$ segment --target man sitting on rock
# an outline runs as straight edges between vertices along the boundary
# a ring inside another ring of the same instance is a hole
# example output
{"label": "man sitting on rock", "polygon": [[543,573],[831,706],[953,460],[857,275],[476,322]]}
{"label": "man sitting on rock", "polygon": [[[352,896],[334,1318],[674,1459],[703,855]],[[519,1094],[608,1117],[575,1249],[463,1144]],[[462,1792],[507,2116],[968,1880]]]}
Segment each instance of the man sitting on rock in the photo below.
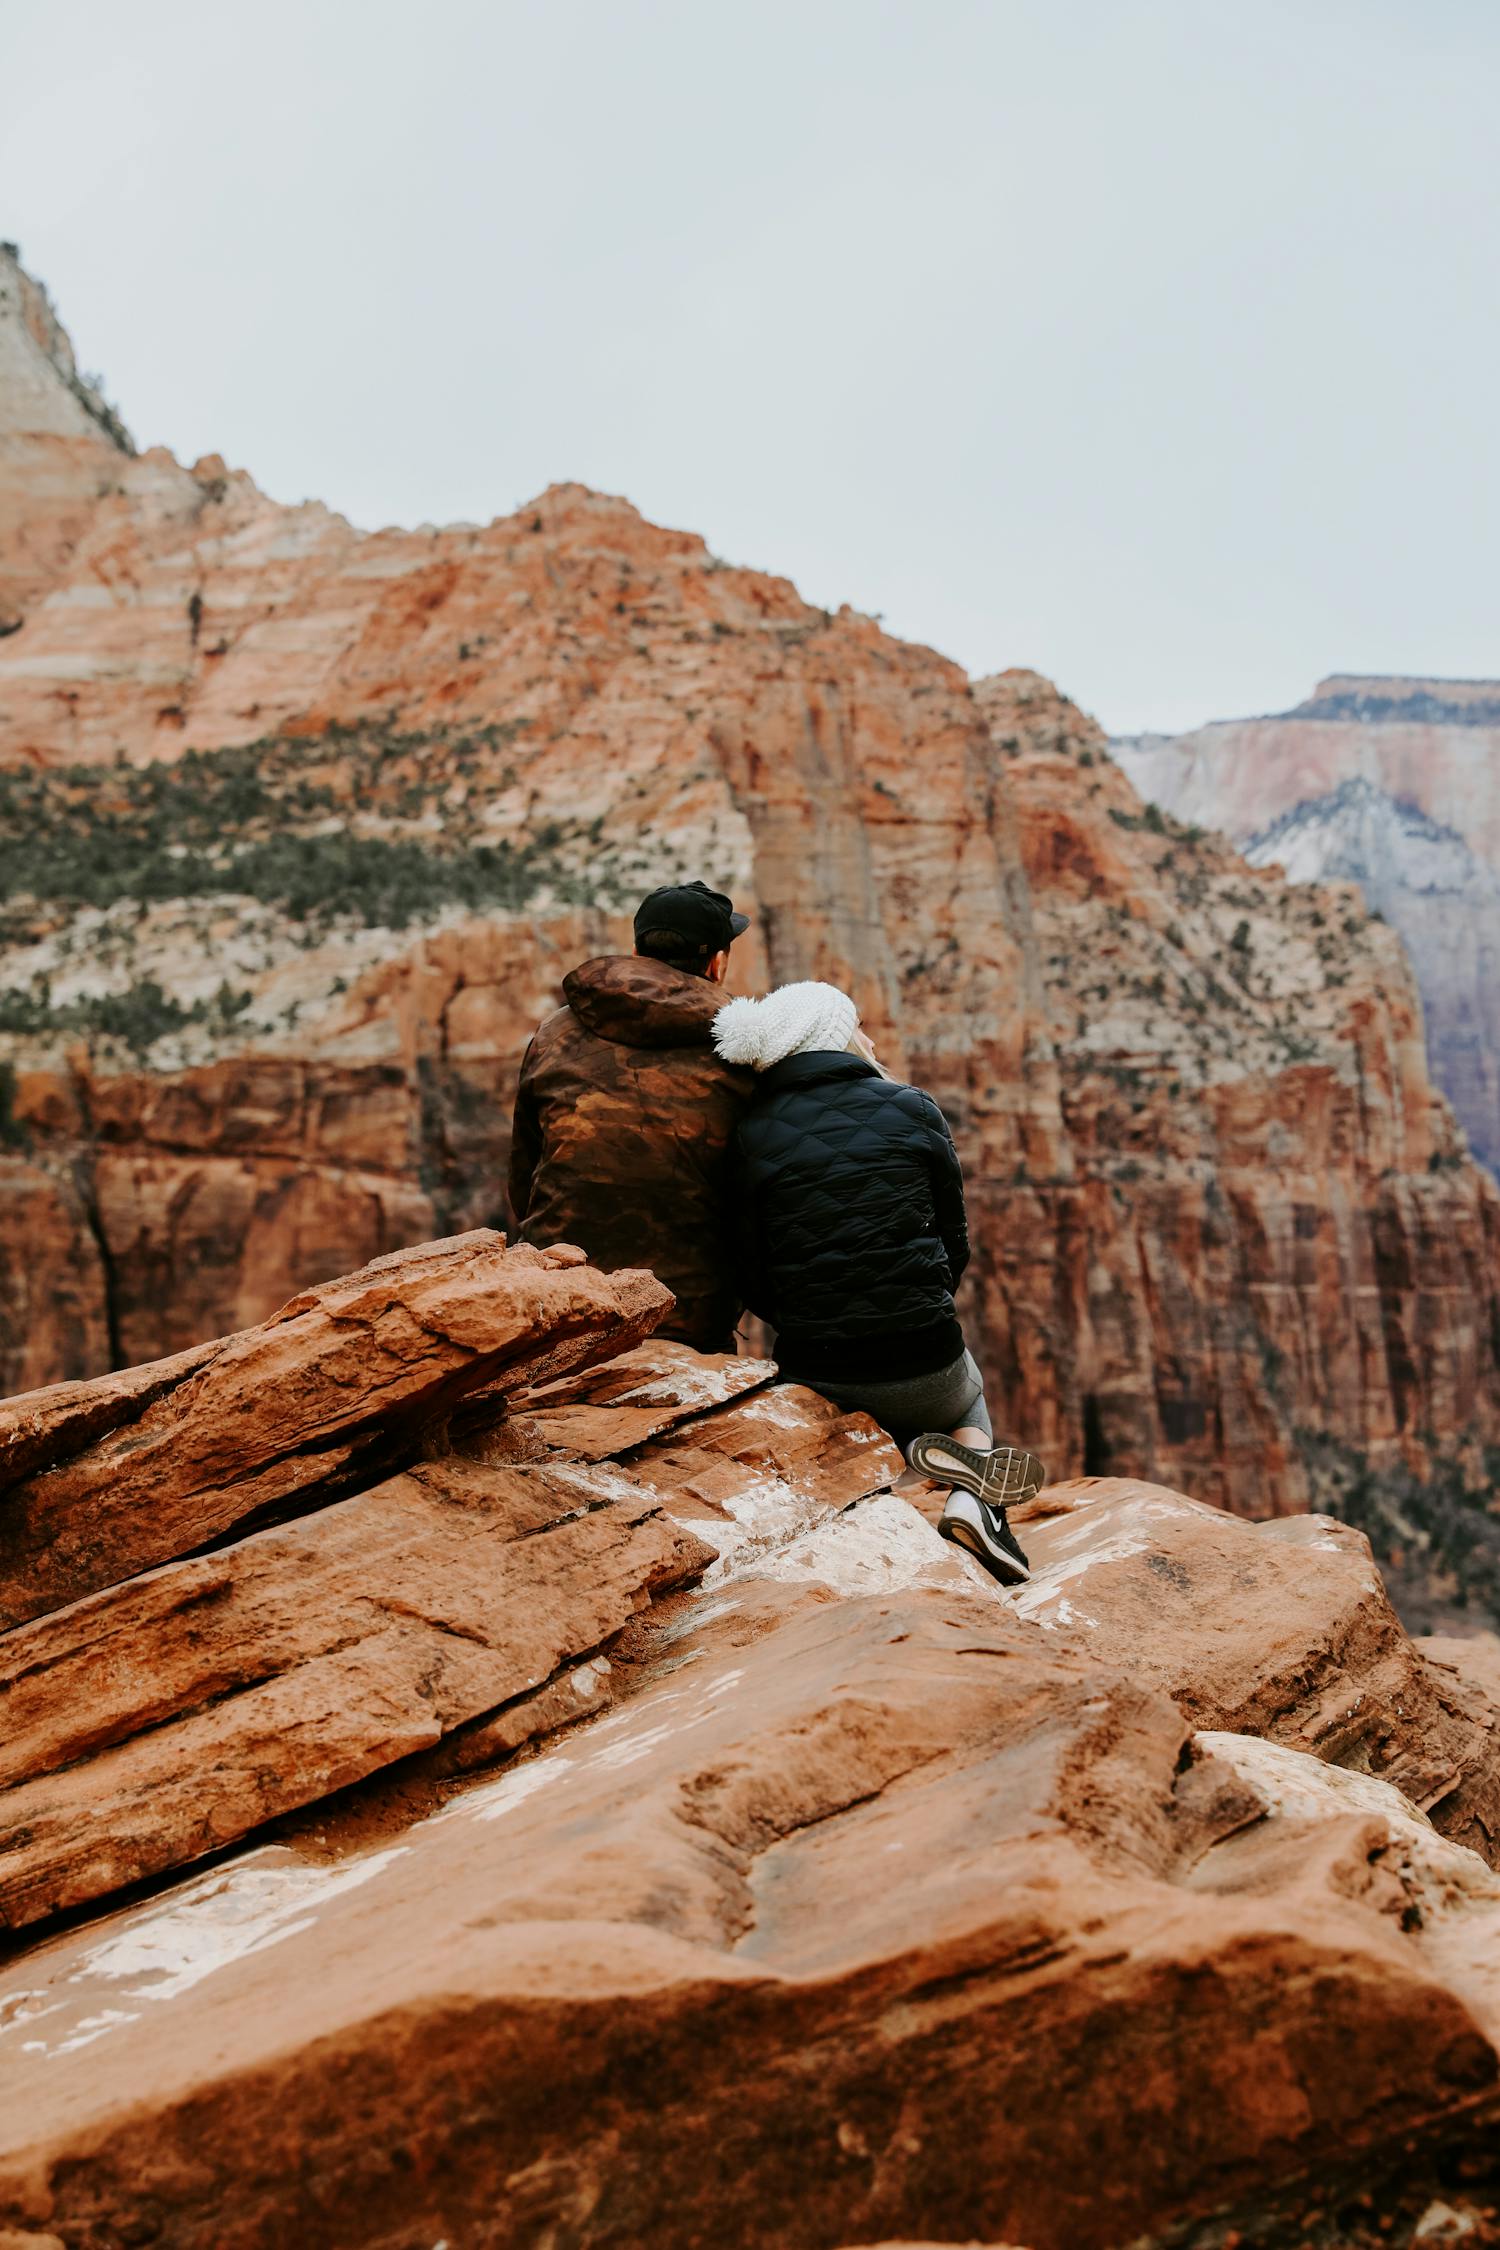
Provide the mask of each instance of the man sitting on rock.
{"label": "man sitting on rock", "polygon": [[524,1056],[515,1108],[508,1186],[512,1217],[519,1239],[535,1245],[578,1243],[599,1268],[648,1267],[675,1293],[677,1309],[659,1332],[705,1350],[735,1350],[733,1331],[741,1311],[730,1244],[727,1185],[730,1145],[754,1083],[753,1074],[720,1061],[711,1040],[711,1026],[722,1004],[732,942],[749,924],[724,894],[698,882],[653,890],[635,913],[635,956],[595,958],[574,969],[563,982],[567,1005],[541,1024]]}

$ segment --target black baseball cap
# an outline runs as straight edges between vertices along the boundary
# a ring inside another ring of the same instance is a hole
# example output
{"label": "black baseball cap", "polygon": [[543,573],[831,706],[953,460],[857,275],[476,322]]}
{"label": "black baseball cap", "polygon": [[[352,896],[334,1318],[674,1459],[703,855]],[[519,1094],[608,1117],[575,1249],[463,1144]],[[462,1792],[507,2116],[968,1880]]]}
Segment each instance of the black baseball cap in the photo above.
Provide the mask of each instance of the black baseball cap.
{"label": "black baseball cap", "polygon": [[749,926],[749,917],[735,910],[731,898],[699,881],[683,885],[663,886],[651,892],[639,905],[633,921],[637,942],[649,934],[672,933],[694,950],[723,951]]}

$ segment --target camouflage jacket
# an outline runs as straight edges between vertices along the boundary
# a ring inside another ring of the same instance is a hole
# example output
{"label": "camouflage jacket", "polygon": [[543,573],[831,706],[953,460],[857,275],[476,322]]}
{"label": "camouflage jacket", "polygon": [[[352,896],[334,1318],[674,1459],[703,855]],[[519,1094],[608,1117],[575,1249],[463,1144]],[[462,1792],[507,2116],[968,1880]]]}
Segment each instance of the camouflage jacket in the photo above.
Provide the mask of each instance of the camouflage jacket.
{"label": "camouflage jacket", "polygon": [[675,1293],[677,1308],[659,1332],[704,1349],[728,1348],[742,1305],[735,1279],[727,1190],[731,1144],[754,1085],[752,1073],[722,1064],[711,1045],[710,1026],[725,997],[720,987],[656,961],[632,956],[594,959],[571,972],[562,987],[568,1004],[541,1024],[525,1053],[515,1108],[509,1178],[510,1210],[521,1239],[539,1246],[565,1241],[578,1244],[600,1268],[649,1267]]}

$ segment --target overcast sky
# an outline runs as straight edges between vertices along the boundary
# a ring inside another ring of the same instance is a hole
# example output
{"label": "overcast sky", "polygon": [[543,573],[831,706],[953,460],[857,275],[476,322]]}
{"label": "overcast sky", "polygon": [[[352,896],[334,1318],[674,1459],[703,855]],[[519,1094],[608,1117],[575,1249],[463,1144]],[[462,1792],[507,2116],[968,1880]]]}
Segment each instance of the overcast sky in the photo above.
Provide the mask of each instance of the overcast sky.
{"label": "overcast sky", "polygon": [[362,525],[487,518],[566,478],[625,494],[653,519],[699,530],[724,557],[788,574],[818,603],[848,600],[981,672],[1020,662],[1045,670],[1117,732],[1288,706],[1329,669],[1500,674],[1500,4],[1491,0],[427,0],[0,0],[0,235],[14,237],[141,443],[224,455],[280,499],[323,498]]}

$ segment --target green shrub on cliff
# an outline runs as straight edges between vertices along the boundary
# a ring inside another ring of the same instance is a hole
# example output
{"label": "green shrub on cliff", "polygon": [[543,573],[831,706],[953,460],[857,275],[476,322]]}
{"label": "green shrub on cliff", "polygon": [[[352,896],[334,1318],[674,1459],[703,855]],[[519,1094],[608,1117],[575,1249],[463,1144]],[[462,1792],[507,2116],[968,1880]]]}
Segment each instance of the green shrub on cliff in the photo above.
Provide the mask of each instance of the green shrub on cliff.
{"label": "green shrub on cliff", "polygon": [[202,1018],[203,1007],[187,1008],[166,994],[156,979],[145,979],[120,992],[89,996],[54,1005],[46,989],[0,991],[0,1033],[28,1035],[72,1032],[120,1040],[134,1052],[143,1053],[161,1036]]}
{"label": "green shrub on cliff", "polygon": [[14,1066],[8,1059],[0,1059],[0,1150],[14,1151],[28,1147],[30,1138],[28,1131],[15,1114],[16,1080]]}
{"label": "green shrub on cliff", "polygon": [[[77,1035],[91,1044],[99,1039],[118,1042],[138,1056],[143,1055],[162,1037],[202,1024],[218,1032],[226,1031],[250,1006],[252,995],[222,983],[213,998],[185,1005],[167,993],[154,978],[136,981],[121,991],[80,997],[55,1004],[45,984],[0,991],[0,1035],[33,1036]],[[7,1094],[13,1097],[14,1081],[11,1064],[0,1062],[0,1145],[4,1142]]]}
{"label": "green shrub on cliff", "polygon": [[631,873],[600,846],[599,823],[549,821],[497,841],[482,825],[486,807],[515,784],[514,770],[499,760],[518,728],[493,725],[454,737],[371,726],[330,731],[316,740],[279,739],[211,752],[190,751],[171,765],[0,772],[0,905],[22,899],[80,908],[242,894],[313,925],[344,919],[395,929],[450,909],[515,911],[545,889],[566,903],[620,904]]}

